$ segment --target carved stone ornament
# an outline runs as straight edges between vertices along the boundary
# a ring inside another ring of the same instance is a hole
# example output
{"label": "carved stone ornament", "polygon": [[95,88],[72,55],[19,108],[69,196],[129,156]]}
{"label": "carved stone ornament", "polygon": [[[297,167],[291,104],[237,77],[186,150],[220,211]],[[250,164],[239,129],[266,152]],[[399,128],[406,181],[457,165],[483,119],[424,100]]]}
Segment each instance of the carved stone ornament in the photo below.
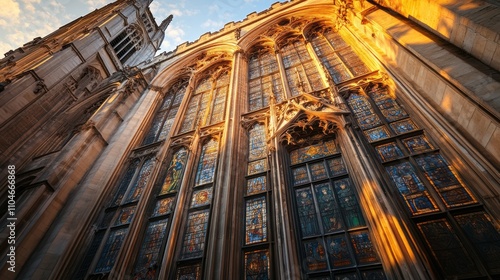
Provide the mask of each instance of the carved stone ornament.
{"label": "carved stone ornament", "polygon": [[189,67],[195,69],[198,71],[201,69],[206,68],[207,66],[219,61],[227,61],[232,59],[232,54],[222,51],[217,51],[213,52],[206,52],[199,56],[194,64],[187,67]]}
{"label": "carved stone ornament", "polygon": [[170,147],[174,148],[175,147],[179,147],[181,146],[188,147],[189,150],[191,150],[192,145],[194,138],[194,136],[192,135],[187,135],[180,137],[176,138],[171,141]]}
{"label": "carved stone ornament", "polygon": [[156,145],[148,146],[147,148],[139,149],[133,151],[130,156],[132,158],[138,158],[147,156],[152,155],[156,155],[158,151],[159,151],[161,147],[161,145],[157,144],[161,142],[158,142],[157,141]]}
{"label": "carved stone ornament", "polygon": [[241,28],[237,28],[236,30],[235,28],[234,35],[236,40],[239,40],[241,36]]}
{"label": "carved stone ornament", "polygon": [[335,133],[339,127],[339,123],[335,121],[327,120],[318,118],[318,117],[307,114],[301,114],[294,122],[290,124],[284,132],[280,134],[279,138],[279,142],[290,146],[299,145],[312,144],[322,139],[326,135],[331,135]]}
{"label": "carved stone ornament", "polygon": [[44,81],[45,80],[41,79],[37,81],[35,86],[33,90],[34,95],[35,94],[38,94],[47,92],[46,85],[45,87]]}
{"label": "carved stone ornament", "polygon": [[269,118],[269,113],[267,110],[266,112],[262,112],[255,114],[254,114],[247,116],[242,116],[240,123],[243,128],[247,130],[249,129],[256,123],[262,122],[267,123]]}
{"label": "carved stone ornament", "polygon": [[202,138],[213,137],[218,138],[218,136],[222,131],[223,133],[224,128],[223,124],[221,124],[219,125],[210,127],[203,129],[198,132],[201,139]]}

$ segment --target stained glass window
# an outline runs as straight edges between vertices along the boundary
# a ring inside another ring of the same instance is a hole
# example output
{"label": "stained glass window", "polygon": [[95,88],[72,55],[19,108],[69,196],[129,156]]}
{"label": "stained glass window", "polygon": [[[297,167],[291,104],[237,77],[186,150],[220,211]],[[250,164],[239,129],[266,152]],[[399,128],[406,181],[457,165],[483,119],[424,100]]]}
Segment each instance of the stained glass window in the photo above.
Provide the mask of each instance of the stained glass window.
{"label": "stained glass window", "polygon": [[476,201],[468,191],[462,184],[451,168],[441,155],[437,153],[427,155],[416,158],[417,163],[423,171],[427,178],[438,191],[445,204],[449,207],[459,206],[461,205],[475,203]]}
{"label": "stained glass window", "polygon": [[214,95],[213,99],[213,103],[209,110],[209,116],[207,121],[207,125],[215,124],[220,122],[224,120],[225,109],[226,99],[228,91],[229,83],[229,72],[223,72],[217,79],[215,87],[213,94]]}
{"label": "stained glass window", "polygon": [[125,174],[121,180],[110,206],[114,206],[119,205],[135,173],[140,161],[138,160],[134,160],[129,166]]}
{"label": "stained glass window", "polygon": [[116,220],[115,221],[114,226],[122,225],[130,223],[133,217],[135,212],[136,207],[135,205],[133,206],[126,207],[121,209],[119,214]]}
{"label": "stained glass window", "polygon": [[245,280],[265,280],[270,279],[269,250],[258,250],[256,251],[246,252],[244,257],[245,269]]}
{"label": "stained glass window", "polygon": [[218,140],[212,139],[203,146],[199,163],[198,162],[198,167],[196,175],[196,185],[199,185],[209,183],[213,181],[214,177],[217,160],[218,152]]}
{"label": "stained glass window", "polygon": [[444,219],[439,220],[419,223],[417,225],[423,235],[433,254],[437,260],[446,276],[451,278],[458,277],[479,275],[479,271],[460,240],[454,232],[449,222]]}
{"label": "stained glass window", "polygon": [[372,142],[388,138],[390,137],[390,134],[388,130],[385,125],[384,126],[380,126],[375,128],[364,131],[365,136],[367,137],[368,141]]}
{"label": "stained glass window", "polygon": [[105,230],[103,230],[96,232],[94,236],[90,246],[88,248],[84,258],[79,268],[74,277],[74,279],[79,280],[84,278],[87,272],[90,267],[92,261],[95,257],[96,254],[103,239],[105,234]]}
{"label": "stained glass window", "polygon": [[375,251],[369,235],[367,231],[359,231],[361,232],[350,233],[350,236],[354,251],[357,261],[361,264],[367,264],[371,263],[378,262],[378,257]]}
{"label": "stained glass window", "polygon": [[208,188],[197,190],[194,191],[192,197],[191,204],[191,208],[196,207],[204,206],[209,204],[211,203],[212,195],[212,187]]}
{"label": "stained glass window", "polygon": [[330,140],[325,142],[324,142],[302,148],[297,149],[291,152],[290,153],[291,164],[296,164],[305,162],[310,160],[324,157],[330,155],[332,155],[338,152],[334,140]]}
{"label": "stained glass window", "polygon": [[324,247],[323,243],[321,239],[316,239],[314,240],[304,241],[303,244],[306,256],[305,260],[306,264],[306,267],[309,272],[319,271],[327,269],[327,264],[326,251]]}
{"label": "stained glass window", "polygon": [[313,181],[320,180],[327,178],[328,178],[327,170],[326,169],[322,160],[321,162],[309,164],[309,169],[311,176],[311,178]]}
{"label": "stained glass window", "polygon": [[96,266],[94,270],[95,273],[102,273],[109,272],[113,267],[119,252],[121,248],[129,228],[121,228],[117,229],[111,231],[108,237],[98,261]]}
{"label": "stained glass window", "polygon": [[150,177],[152,171],[153,163],[153,159],[149,159],[144,162],[144,163],[135,182],[131,187],[125,200],[124,203],[135,201],[137,201],[140,197]]}
{"label": "stained glass window", "polygon": [[268,170],[268,166],[267,159],[261,159],[263,160],[252,161],[254,162],[249,162],[248,165],[247,171],[248,175],[251,175],[266,171]]}
{"label": "stained glass window", "polygon": [[184,236],[182,248],[181,253],[181,259],[185,259],[201,257],[203,253],[205,245],[205,241],[208,225],[209,209],[205,209],[207,210],[203,210],[189,213],[186,229]]}
{"label": "stained glass window", "polygon": [[292,169],[293,177],[293,181],[295,186],[309,182],[309,179],[306,166],[301,166],[303,167],[300,167]]}
{"label": "stained glass window", "polygon": [[334,182],[335,190],[338,197],[340,207],[342,211],[347,228],[353,228],[366,225],[358,204],[357,199],[354,194],[354,191],[351,184],[350,179],[346,178]]}
{"label": "stained glass window", "polygon": [[459,225],[465,233],[474,246],[479,252],[480,256],[486,264],[487,268],[492,271],[494,270],[498,273],[500,269],[500,234],[499,229],[495,227],[489,215],[484,212],[478,212],[474,213],[471,213],[459,215],[455,217]]}
{"label": "stained glass window", "polygon": [[172,212],[175,200],[175,197],[166,197],[168,198],[160,199],[156,202],[155,207],[153,211],[153,217],[160,216],[168,214]]}
{"label": "stained glass window", "polygon": [[314,204],[311,189],[307,188],[296,190],[297,210],[298,212],[302,235],[305,237],[310,236],[316,235],[320,233]]}
{"label": "stained glass window", "polygon": [[398,134],[401,134],[413,131],[418,129],[417,125],[410,119],[407,119],[396,122],[390,124],[390,125],[394,132]]}
{"label": "stained glass window", "polygon": [[337,202],[335,201],[335,197],[332,188],[329,183],[325,183],[314,186],[316,196],[319,210],[321,217],[324,232],[327,233],[335,232],[342,229],[343,227],[342,217],[341,217]]}
{"label": "stained glass window", "polygon": [[277,61],[276,56],[269,51],[265,50],[257,50],[250,55],[249,64],[249,107],[250,111],[256,110],[265,107],[269,106],[269,97],[273,95],[277,103],[283,101],[283,93],[282,84]]}
{"label": "stained glass window", "polygon": [[325,87],[324,86],[319,73],[306,48],[306,46],[303,40],[297,38],[296,40],[287,44],[281,48],[281,53],[282,55],[286,78],[292,96],[296,96],[302,93],[320,90]]}
{"label": "stained glass window", "polygon": [[327,161],[327,162],[331,176],[335,176],[342,175],[347,173],[347,170],[341,157],[340,157],[328,160]]}
{"label": "stained glass window", "polygon": [[410,153],[415,154],[427,151],[434,149],[427,139],[424,135],[418,135],[418,136],[407,138],[402,140],[402,141]]}
{"label": "stained glass window", "polygon": [[267,190],[267,177],[265,176],[262,176],[253,178],[247,180],[247,184],[246,193],[248,195],[250,195],[262,192]]}
{"label": "stained glass window", "polygon": [[375,103],[379,108],[382,114],[388,122],[392,122],[398,120],[408,117],[408,115],[405,110],[402,109],[389,95],[386,87],[372,86],[368,92],[368,93]]}
{"label": "stained glass window", "polygon": [[160,195],[178,191],[181,183],[185,166],[187,159],[187,150],[184,148],[182,148],[174,154],[166,173],[165,179],[160,192]]}
{"label": "stained glass window", "polygon": [[338,235],[327,237],[326,240],[327,251],[329,256],[330,261],[330,265],[334,268],[339,268],[353,266],[355,263],[352,255],[349,250],[348,242],[344,234]]}
{"label": "stained glass window", "polygon": [[266,157],[267,156],[265,128],[263,124],[256,124],[249,130],[249,155],[248,159],[250,161]]}
{"label": "stained glass window", "polygon": [[159,266],[158,262],[161,256],[159,255],[166,231],[168,219],[164,219],[151,222],[148,224],[143,242],[138,256],[138,260],[135,267],[135,272],[147,279],[147,275],[155,276]]}
{"label": "stained glass window", "polygon": [[391,161],[392,160],[397,159],[404,156],[402,151],[401,150],[395,142],[390,142],[390,143],[377,146],[375,148],[378,154],[380,160],[383,162]]}
{"label": "stained glass window", "polygon": [[250,199],[246,201],[246,207],[245,230],[245,243],[249,244],[267,241],[267,224],[266,201],[266,197],[260,197],[258,198]]}
{"label": "stained glass window", "polygon": [[371,105],[365,96],[356,93],[352,93],[347,100],[362,130],[372,128],[381,124],[381,122],[378,116],[374,111]]}
{"label": "stained glass window", "polygon": [[201,265],[199,264],[194,264],[194,265],[179,267],[177,271],[177,280],[200,280],[201,278]]}
{"label": "stained glass window", "polygon": [[405,201],[408,208],[413,215],[422,214],[439,210],[435,204],[434,200],[430,196],[428,192],[413,168],[407,161],[393,166],[386,167],[386,169]]}

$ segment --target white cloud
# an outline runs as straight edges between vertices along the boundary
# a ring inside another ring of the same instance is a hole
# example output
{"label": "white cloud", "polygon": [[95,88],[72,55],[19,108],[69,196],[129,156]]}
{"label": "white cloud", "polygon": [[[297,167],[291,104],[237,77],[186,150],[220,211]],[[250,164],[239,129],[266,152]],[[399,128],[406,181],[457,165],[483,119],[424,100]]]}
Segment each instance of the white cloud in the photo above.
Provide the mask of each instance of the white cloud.
{"label": "white cloud", "polygon": [[19,5],[19,4],[12,0],[0,0],[0,6],[2,7],[0,10],[0,19],[1,23],[0,24],[2,26],[5,24],[13,24],[17,23],[19,20],[19,16],[21,11]]}
{"label": "white cloud", "polygon": [[86,0],[85,3],[87,4],[88,8],[88,10],[92,11],[96,9],[101,8],[107,4],[115,1],[109,0]]}
{"label": "white cloud", "polygon": [[201,24],[202,27],[207,28],[222,28],[224,24],[224,22],[220,21],[215,21],[211,19],[209,19],[207,20]]}

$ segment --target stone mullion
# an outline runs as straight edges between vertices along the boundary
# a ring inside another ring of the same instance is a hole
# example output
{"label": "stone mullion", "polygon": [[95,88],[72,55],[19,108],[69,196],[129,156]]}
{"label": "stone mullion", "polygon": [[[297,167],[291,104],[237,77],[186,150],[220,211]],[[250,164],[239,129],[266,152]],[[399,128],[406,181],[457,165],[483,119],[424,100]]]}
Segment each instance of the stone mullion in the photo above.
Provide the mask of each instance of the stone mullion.
{"label": "stone mullion", "polygon": [[286,73],[282,58],[281,51],[279,50],[275,50],[276,57],[277,61],[282,84],[284,93],[285,96],[283,96],[284,100],[286,100],[292,97],[290,88],[289,87],[286,76]]}
{"label": "stone mullion", "polygon": [[330,84],[328,77],[329,73],[326,72],[328,72],[321,62],[314,49],[310,40],[305,39],[306,44],[306,48],[313,62],[316,66],[317,68],[323,83],[323,85],[326,85],[332,87],[334,86],[334,83]]}

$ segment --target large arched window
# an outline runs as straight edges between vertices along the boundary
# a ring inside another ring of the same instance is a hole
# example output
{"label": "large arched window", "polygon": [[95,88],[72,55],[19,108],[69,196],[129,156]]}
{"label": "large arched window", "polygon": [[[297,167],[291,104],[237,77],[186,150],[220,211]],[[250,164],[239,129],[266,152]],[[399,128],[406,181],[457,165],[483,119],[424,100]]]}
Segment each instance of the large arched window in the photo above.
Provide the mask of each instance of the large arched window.
{"label": "large arched window", "polygon": [[116,37],[110,42],[111,46],[121,63],[126,62],[136,51],[140,50],[143,44],[143,34],[139,27],[134,25],[130,25]]}
{"label": "large arched window", "polygon": [[268,49],[262,48],[257,48],[250,54],[249,61],[249,110],[252,111],[269,106],[269,99],[272,95],[277,103],[283,102],[283,86],[275,53]]}
{"label": "large arched window", "polygon": [[340,148],[332,138],[313,141],[300,141],[310,143],[294,149],[289,152],[289,167],[290,177],[289,189],[294,205],[294,210],[298,226],[299,245],[302,273],[311,279],[385,279],[385,275],[381,266],[381,262],[359,203],[358,196],[354,183],[350,178],[349,171],[342,156]]}
{"label": "large arched window", "polygon": [[362,132],[362,136],[385,171],[390,182],[390,191],[398,197],[401,205],[415,225],[416,229],[421,235],[428,250],[439,266],[434,269],[440,270],[442,278],[471,277],[491,277],[500,273],[500,233],[493,222],[457,171],[441,153],[438,147],[389,93],[387,87],[377,84],[373,84],[363,89],[349,93],[347,101]]}
{"label": "large arched window", "polygon": [[197,84],[189,102],[188,107],[181,126],[180,133],[188,132],[193,130],[198,127],[202,127],[218,123],[224,120],[226,99],[229,88],[230,71],[229,71],[228,67],[221,66],[217,66],[208,71],[202,79]]}

